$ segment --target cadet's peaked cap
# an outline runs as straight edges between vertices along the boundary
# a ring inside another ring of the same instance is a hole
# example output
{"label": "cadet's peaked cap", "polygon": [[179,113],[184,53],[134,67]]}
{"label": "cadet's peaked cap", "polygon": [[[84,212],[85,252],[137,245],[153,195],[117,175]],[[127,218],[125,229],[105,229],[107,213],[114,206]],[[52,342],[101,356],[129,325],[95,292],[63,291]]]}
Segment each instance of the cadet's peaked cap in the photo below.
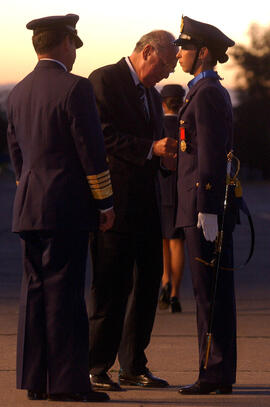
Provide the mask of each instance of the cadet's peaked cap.
{"label": "cadet's peaked cap", "polygon": [[176,46],[177,45],[183,46],[189,43],[193,44],[198,47],[206,46],[213,52],[218,61],[222,63],[227,61],[228,57],[226,53],[228,47],[232,47],[235,43],[217,28],[215,26],[194,20],[186,16],[182,17],[182,18],[179,38],[174,42]]}
{"label": "cadet's peaked cap", "polygon": [[181,85],[175,84],[167,84],[169,85],[164,85],[160,93],[162,98],[173,97],[179,98],[181,99],[183,98],[185,94],[185,90],[184,89]]}
{"label": "cadet's peaked cap", "polygon": [[26,26],[27,29],[33,30],[33,34],[36,35],[43,32],[48,31],[58,31],[65,32],[72,35],[75,41],[76,48],[80,48],[83,44],[82,40],[77,36],[76,24],[79,19],[79,16],[75,14],[68,14],[64,16],[50,16],[37,19],[30,21]]}

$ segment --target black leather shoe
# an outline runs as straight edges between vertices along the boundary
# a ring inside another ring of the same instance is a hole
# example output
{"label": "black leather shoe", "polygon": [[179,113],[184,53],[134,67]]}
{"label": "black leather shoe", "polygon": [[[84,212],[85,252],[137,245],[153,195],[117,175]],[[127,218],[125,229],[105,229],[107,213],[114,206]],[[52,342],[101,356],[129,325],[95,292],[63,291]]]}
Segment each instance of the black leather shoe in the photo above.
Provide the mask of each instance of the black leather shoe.
{"label": "black leather shoe", "polygon": [[149,370],[147,370],[143,373],[139,375],[135,375],[133,376],[126,373],[122,370],[120,370],[119,373],[119,381],[121,385],[141,386],[144,387],[153,387],[157,388],[168,387],[168,383],[164,380],[154,376],[152,374]]}
{"label": "black leather shoe", "polygon": [[163,310],[168,308],[170,304],[170,303],[171,283],[169,282],[162,287],[159,298],[159,309],[161,309]]}
{"label": "black leather shoe", "polygon": [[27,391],[27,396],[29,400],[46,400],[48,396],[47,395],[46,393],[41,392],[37,392],[30,390]]}
{"label": "black leather shoe", "polygon": [[122,391],[121,387],[120,386],[117,382],[113,382],[106,372],[102,374],[98,375],[94,375],[90,374],[90,378],[92,386],[95,390],[117,391]]}
{"label": "black leather shoe", "polygon": [[182,312],[182,308],[180,303],[177,297],[171,297],[170,300],[170,304],[171,312],[174,313],[180,313]]}
{"label": "black leather shoe", "polygon": [[77,402],[104,402],[110,400],[109,396],[106,393],[102,392],[89,391],[88,393],[67,393],[51,394],[48,396],[48,400],[50,401]]}
{"label": "black leather shoe", "polygon": [[198,381],[193,384],[188,386],[184,386],[179,389],[178,392],[183,395],[196,395],[211,394],[209,393],[216,394],[231,394],[232,392],[232,385],[227,385],[215,383],[211,383],[201,382]]}

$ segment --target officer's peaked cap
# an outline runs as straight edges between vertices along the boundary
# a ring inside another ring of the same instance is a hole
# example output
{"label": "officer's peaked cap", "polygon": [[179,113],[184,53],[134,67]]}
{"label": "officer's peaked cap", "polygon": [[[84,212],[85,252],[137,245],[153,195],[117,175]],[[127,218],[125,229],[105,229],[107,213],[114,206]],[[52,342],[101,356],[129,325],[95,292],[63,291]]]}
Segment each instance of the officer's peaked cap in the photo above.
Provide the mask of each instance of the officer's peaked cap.
{"label": "officer's peaked cap", "polygon": [[169,85],[164,85],[160,93],[162,98],[173,97],[179,98],[181,99],[183,98],[185,94],[185,90],[184,89],[181,85],[175,84],[167,84]]}
{"label": "officer's peaked cap", "polygon": [[65,32],[72,35],[75,41],[76,48],[80,48],[83,44],[82,40],[77,36],[76,24],[79,19],[79,16],[75,14],[69,14],[62,16],[50,16],[37,19],[30,21],[26,26],[27,29],[33,30],[33,36],[43,32],[48,31],[58,31]]}
{"label": "officer's peaked cap", "polygon": [[222,63],[227,61],[228,57],[226,54],[227,49],[235,44],[233,40],[228,37],[217,28],[215,26],[194,20],[186,16],[182,17],[182,18],[179,38],[174,42],[176,46],[177,45],[183,46],[187,44],[187,43],[191,43],[198,47],[206,46],[208,48],[213,52],[218,61]]}

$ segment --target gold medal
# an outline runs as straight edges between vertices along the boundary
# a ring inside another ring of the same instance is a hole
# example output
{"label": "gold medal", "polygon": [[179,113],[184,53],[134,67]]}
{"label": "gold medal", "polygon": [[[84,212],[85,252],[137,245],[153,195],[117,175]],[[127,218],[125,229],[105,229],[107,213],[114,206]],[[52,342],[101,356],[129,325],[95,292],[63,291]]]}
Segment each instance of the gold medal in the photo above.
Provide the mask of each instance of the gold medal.
{"label": "gold medal", "polygon": [[185,152],[186,150],[186,146],[187,148],[185,140],[181,140],[180,144],[180,148],[182,152]]}

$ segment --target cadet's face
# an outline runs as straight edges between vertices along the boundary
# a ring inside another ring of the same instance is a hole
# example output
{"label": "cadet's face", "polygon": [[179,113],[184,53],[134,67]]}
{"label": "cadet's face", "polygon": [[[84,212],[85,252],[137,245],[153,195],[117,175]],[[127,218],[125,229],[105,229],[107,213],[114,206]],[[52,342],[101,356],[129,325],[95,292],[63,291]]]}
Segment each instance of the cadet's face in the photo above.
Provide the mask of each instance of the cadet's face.
{"label": "cadet's face", "polygon": [[140,79],[146,88],[147,87],[155,86],[158,82],[165,78],[169,77],[170,73],[174,72],[175,67],[177,62],[176,54],[177,50],[177,47],[167,47],[169,48],[162,52],[158,51],[153,47],[151,47],[150,54],[148,55],[143,68],[140,73]]}
{"label": "cadet's face", "polygon": [[194,45],[190,44],[189,45],[181,46],[176,56],[184,72],[189,73],[192,69],[192,68],[196,54],[196,48]]}

